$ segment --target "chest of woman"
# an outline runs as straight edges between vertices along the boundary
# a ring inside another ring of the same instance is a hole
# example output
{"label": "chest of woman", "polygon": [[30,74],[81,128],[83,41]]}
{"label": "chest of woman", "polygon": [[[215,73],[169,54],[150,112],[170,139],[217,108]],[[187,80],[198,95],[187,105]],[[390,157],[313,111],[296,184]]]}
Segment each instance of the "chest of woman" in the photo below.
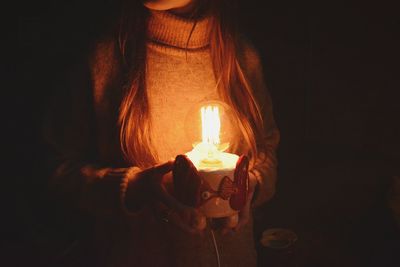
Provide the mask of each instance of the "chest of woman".
{"label": "chest of woman", "polygon": [[150,109],[152,142],[158,155],[160,163],[175,157],[176,155],[190,151],[194,140],[190,140],[187,134],[187,128],[191,126],[187,124],[187,117],[194,107],[205,101],[219,99],[217,92],[215,77],[213,71],[211,58],[208,49],[192,52],[174,51],[170,49],[167,53],[161,49],[158,49],[150,46],[148,49],[146,74],[146,84],[148,95]]}

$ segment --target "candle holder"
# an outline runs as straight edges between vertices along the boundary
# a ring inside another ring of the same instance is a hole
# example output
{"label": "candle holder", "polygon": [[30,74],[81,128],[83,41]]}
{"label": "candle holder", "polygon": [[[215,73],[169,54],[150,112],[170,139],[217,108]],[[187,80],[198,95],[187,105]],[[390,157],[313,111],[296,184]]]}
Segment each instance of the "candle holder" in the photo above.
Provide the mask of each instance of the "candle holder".
{"label": "candle holder", "polygon": [[[246,203],[248,194],[248,185],[249,181],[248,174],[249,161],[247,156],[240,156],[225,151],[229,146],[231,142],[221,142],[221,128],[233,129],[231,121],[229,126],[227,121],[221,122],[220,117],[227,118],[227,106],[218,102],[205,103],[200,109],[200,113],[195,111],[194,114],[200,114],[201,122],[201,142],[193,143],[194,149],[184,155],[177,155],[173,168],[173,179],[175,195],[177,199],[186,205],[196,208],[208,218],[220,218],[227,217],[230,227],[234,227],[238,222],[238,213],[242,210]],[[192,119],[191,122],[196,122],[196,119]]]}

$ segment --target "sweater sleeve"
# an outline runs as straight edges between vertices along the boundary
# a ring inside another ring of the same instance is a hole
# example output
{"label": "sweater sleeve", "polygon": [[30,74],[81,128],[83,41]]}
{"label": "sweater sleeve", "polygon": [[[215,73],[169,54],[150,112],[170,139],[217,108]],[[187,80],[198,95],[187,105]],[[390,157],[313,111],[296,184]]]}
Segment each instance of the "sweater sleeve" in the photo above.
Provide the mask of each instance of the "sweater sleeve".
{"label": "sweater sleeve", "polygon": [[44,122],[44,138],[48,148],[48,167],[50,171],[49,189],[54,198],[61,206],[96,216],[109,217],[119,214],[121,215],[129,213],[125,207],[124,202],[125,193],[130,180],[136,179],[140,170],[136,167],[124,168],[113,168],[113,166],[107,166],[99,161],[96,142],[97,138],[96,124],[89,67],[82,63],[72,71],[66,78],[66,82],[57,87],[57,91],[48,106],[48,110]]}
{"label": "sweater sleeve", "polygon": [[271,199],[274,195],[277,176],[277,164],[278,166],[276,152],[280,139],[280,133],[277,127],[274,119],[272,101],[264,81],[262,68],[259,56],[255,49],[249,45],[245,51],[246,68],[249,80],[253,90],[254,95],[261,111],[264,127],[264,133],[256,138],[258,144],[259,152],[254,165],[251,169],[249,175],[256,179],[258,184],[254,198],[254,205],[257,206]]}

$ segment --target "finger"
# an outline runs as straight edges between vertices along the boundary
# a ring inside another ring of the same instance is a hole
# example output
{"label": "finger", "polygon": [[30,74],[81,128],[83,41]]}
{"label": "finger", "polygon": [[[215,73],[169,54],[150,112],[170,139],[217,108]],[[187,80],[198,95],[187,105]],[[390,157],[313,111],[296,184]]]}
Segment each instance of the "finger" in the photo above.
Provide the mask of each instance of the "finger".
{"label": "finger", "polygon": [[156,191],[156,195],[159,199],[162,202],[166,205],[171,209],[176,210],[182,210],[183,208],[182,209],[183,204],[182,204],[172,195],[166,190],[164,186],[160,186],[159,190]]}
{"label": "finger", "polygon": [[187,206],[186,206],[180,202],[166,189],[164,185],[161,185],[161,189],[158,195],[162,202],[167,205],[170,209],[181,212],[187,208]]}
{"label": "finger", "polygon": [[204,230],[206,227],[206,217],[204,216],[199,213],[195,215],[191,224],[192,227],[200,231]]}
{"label": "finger", "polygon": [[174,162],[172,161],[168,161],[162,164],[157,165],[152,168],[152,172],[156,173],[160,175],[163,175],[171,171],[173,167]]}
{"label": "finger", "polygon": [[147,176],[161,176],[166,173],[167,173],[172,170],[173,166],[173,161],[167,161],[167,162],[151,167],[142,171],[141,174]]}
{"label": "finger", "polygon": [[164,163],[147,169],[142,172],[142,175],[149,178],[149,183],[154,185],[154,184],[158,185],[158,184],[162,183],[162,182],[164,175],[165,174],[171,171],[173,166],[173,162],[169,161]]}

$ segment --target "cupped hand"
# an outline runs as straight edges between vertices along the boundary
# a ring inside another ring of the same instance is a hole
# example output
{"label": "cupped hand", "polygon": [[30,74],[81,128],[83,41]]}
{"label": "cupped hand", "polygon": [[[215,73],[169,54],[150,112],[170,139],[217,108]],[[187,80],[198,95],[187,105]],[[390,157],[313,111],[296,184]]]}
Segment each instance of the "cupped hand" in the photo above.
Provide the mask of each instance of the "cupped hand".
{"label": "cupped hand", "polygon": [[174,197],[174,191],[172,173],[168,173],[163,176],[161,185],[162,185],[164,191],[162,201],[168,207],[164,207],[164,214],[166,214],[164,220],[169,222],[176,226],[183,231],[192,234],[201,234],[203,229],[206,227],[206,219],[204,215],[197,209],[193,207],[186,205],[179,201]]}
{"label": "cupped hand", "polygon": [[163,190],[161,185],[164,175],[172,170],[173,164],[172,160],[167,162],[144,170],[135,171],[130,173],[129,180],[125,196],[124,203],[128,210],[132,211],[140,209],[144,205],[148,204],[156,199],[162,198]]}
{"label": "cupped hand", "polygon": [[167,220],[182,230],[188,233],[194,234],[202,232],[206,225],[206,221],[205,217],[201,212],[178,201],[173,195],[172,177],[171,172],[174,163],[172,160],[167,162],[142,171],[139,175],[142,176],[148,190],[152,196],[153,200],[162,203],[162,205],[156,205],[159,207],[163,206],[163,212],[168,217]]}

